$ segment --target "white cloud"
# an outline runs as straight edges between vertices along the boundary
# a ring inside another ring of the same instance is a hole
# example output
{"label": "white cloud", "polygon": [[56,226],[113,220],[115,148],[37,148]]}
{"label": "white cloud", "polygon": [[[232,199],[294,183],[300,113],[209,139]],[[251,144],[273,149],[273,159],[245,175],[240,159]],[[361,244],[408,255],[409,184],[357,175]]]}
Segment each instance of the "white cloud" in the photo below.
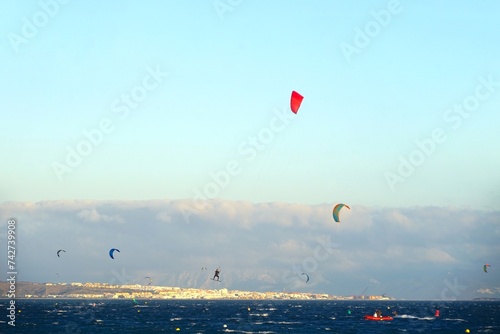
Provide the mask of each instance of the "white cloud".
{"label": "white cloud", "polygon": [[475,290],[479,293],[482,294],[488,294],[493,295],[500,292],[500,287],[497,287],[493,288],[487,288]]}
{"label": "white cloud", "polygon": [[398,261],[408,263],[418,264],[427,263],[438,263],[443,264],[450,263],[448,264],[458,263],[458,261],[446,252],[438,248],[428,248],[416,246],[411,246],[399,245],[397,246],[392,246],[388,247],[386,252],[387,258],[393,261]]}
{"label": "white cloud", "polygon": [[83,220],[89,222],[97,223],[100,222],[111,222],[124,223],[124,219],[118,215],[114,215],[110,216],[104,214],[100,214],[97,209],[93,208],[91,209],[86,209],[81,211],[77,213],[77,216],[81,218]]}
{"label": "white cloud", "polygon": [[172,222],[172,218],[169,212],[167,211],[161,211],[163,212],[159,212],[155,217],[159,220],[168,223]]}

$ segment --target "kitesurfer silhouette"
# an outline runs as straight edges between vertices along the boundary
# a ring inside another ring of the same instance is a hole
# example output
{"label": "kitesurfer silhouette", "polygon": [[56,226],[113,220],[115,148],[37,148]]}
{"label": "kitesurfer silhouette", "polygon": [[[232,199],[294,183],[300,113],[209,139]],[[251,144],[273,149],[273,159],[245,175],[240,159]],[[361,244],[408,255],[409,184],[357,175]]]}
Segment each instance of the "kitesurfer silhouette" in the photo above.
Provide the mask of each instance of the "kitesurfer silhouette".
{"label": "kitesurfer silhouette", "polygon": [[219,279],[220,268],[217,268],[215,271],[215,273],[213,279],[214,280],[215,280],[219,281],[220,277]]}

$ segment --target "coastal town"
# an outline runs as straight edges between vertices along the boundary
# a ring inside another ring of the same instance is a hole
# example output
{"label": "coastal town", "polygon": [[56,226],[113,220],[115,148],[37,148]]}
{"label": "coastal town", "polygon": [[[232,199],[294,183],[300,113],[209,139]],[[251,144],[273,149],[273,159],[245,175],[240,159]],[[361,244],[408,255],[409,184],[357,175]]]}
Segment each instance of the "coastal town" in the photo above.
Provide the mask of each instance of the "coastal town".
{"label": "coastal town", "polygon": [[[106,283],[82,283],[78,282],[68,283],[45,283],[17,282],[16,287],[16,298],[40,298],[93,299],[231,299],[235,300],[239,299],[244,300],[390,300],[391,298],[384,295],[380,296],[373,295],[339,296],[317,293],[291,292],[263,292],[231,290],[225,288],[219,289],[203,289],[159,286],[135,284],[127,285],[113,285]],[[9,282],[0,282],[0,293],[3,298],[7,298],[9,287]]]}

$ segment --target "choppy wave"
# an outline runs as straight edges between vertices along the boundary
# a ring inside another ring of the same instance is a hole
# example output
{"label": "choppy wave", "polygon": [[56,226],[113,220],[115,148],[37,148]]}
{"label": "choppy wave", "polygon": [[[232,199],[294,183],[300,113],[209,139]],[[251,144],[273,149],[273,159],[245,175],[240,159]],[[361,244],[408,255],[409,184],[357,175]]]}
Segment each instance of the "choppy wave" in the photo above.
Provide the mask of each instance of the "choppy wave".
{"label": "choppy wave", "polygon": [[[181,301],[159,300],[143,306],[151,306],[138,309],[128,300],[103,300],[94,306],[94,302],[71,300],[59,300],[55,305],[53,301],[33,300],[24,300],[18,302],[23,312],[16,316],[16,333],[87,333],[104,334],[121,332],[126,333],[175,332],[178,327],[180,333],[315,333],[319,332],[383,334],[394,333],[463,333],[466,328],[475,329],[473,333],[491,333],[500,332],[500,320],[498,316],[500,302],[449,302],[440,304],[441,316],[434,318],[435,302],[392,301],[388,303],[372,301],[270,301],[265,303],[252,301]],[[398,312],[393,321],[375,322],[363,320],[364,314],[372,314],[376,309],[389,310],[384,313]],[[6,318],[0,321],[5,326]]]}

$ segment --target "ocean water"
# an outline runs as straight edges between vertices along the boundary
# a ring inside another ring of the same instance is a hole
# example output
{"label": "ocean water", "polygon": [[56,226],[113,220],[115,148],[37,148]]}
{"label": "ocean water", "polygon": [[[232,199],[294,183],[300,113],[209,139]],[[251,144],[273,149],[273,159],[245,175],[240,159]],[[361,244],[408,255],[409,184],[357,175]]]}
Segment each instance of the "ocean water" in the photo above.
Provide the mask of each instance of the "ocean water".
{"label": "ocean water", "polygon": [[[472,333],[500,333],[500,302],[486,301],[294,301],[283,300],[275,301],[247,300],[138,300],[138,305],[131,300],[21,300],[16,300],[15,327],[8,325],[8,300],[0,300],[0,308],[5,313],[0,319],[0,333],[165,333],[419,333],[466,333],[467,328]],[[384,315],[397,314],[392,321],[370,321],[362,319],[365,314],[373,314],[376,309],[381,309]],[[433,317],[437,307],[440,311],[440,318]]]}

